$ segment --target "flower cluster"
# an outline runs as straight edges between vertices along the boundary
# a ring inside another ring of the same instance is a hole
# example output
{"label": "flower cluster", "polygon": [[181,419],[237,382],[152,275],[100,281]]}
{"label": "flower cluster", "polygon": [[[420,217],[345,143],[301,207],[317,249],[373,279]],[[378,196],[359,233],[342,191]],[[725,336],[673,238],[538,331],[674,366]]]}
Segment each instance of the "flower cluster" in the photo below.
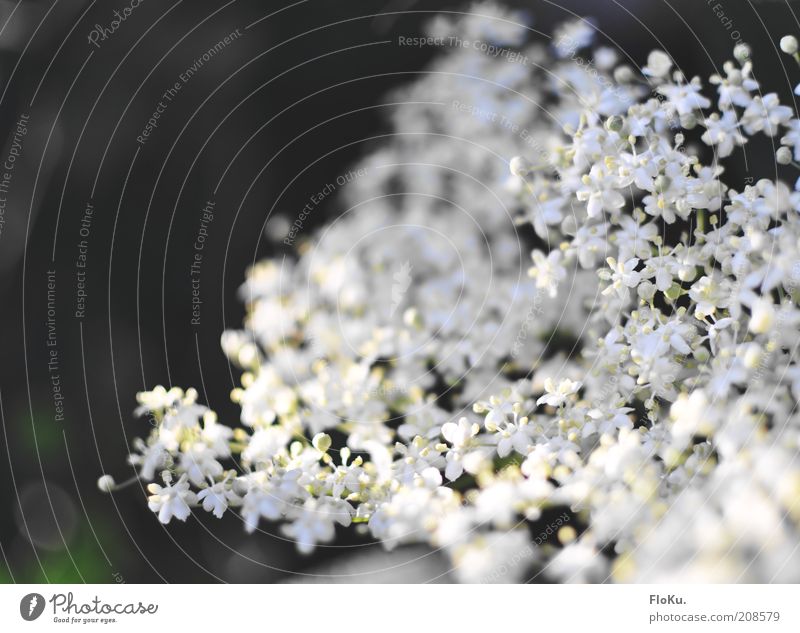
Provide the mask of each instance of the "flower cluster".
{"label": "flower cluster", "polygon": [[434,19],[431,34],[463,34],[523,53],[519,64],[466,47],[445,52],[423,78],[398,95],[394,124],[399,133],[364,161],[370,177],[357,179],[343,192],[350,211],[298,249],[298,258],[266,261],[253,266],[241,291],[248,310],[244,330],[224,333],[221,347],[243,375],[231,398],[241,406],[241,428],[226,427],[188,391],[159,388],[139,395],[140,409],[155,422],[148,440],[138,440],[130,461],[151,484],[149,504],[161,522],[186,519],[195,506],[220,517],[234,511],[250,532],[262,521],[277,521],[303,553],[335,538],[335,527],[358,523],[388,548],[420,540],[446,552],[460,581],[520,581],[541,574],[559,581],[662,581],[666,580],[797,581],[800,568],[800,369],[795,359],[800,321],[800,186],[764,178],[741,186],[724,182],[724,159],[765,137],[781,143],[775,161],[782,166],[800,158],[800,119],[773,94],[760,94],[747,47],[740,45],[709,86],[683,75],[665,52],[653,51],[641,73],[621,63],[613,49],[593,46],[594,28],[585,20],[562,26],[549,45],[530,41],[518,16],[483,5],[462,20]]}

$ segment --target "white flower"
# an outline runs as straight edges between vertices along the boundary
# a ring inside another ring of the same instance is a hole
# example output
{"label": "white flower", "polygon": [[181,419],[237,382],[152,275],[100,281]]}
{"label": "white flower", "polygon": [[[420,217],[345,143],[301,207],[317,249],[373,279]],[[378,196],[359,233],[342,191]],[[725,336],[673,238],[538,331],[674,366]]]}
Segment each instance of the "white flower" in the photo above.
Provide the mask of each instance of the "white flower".
{"label": "white flower", "polygon": [[522,417],[515,423],[509,423],[502,429],[498,431],[499,439],[497,446],[497,452],[499,457],[503,458],[509,455],[513,450],[522,455],[526,455],[531,445],[532,441],[531,435],[533,430],[527,417]]}
{"label": "white flower", "polygon": [[730,302],[730,284],[715,277],[703,276],[696,282],[692,286],[689,293],[690,298],[696,303],[695,310],[695,315],[699,320],[715,314],[718,308],[724,308],[728,306]]}
{"label": "white flower", "polygon": [[759,298],[752,306],[752,312],[748,327],[751,332],[758,334],[764,334],[771,330],[775,320],[775,311],[773,303],[767,298]]}
{"label": "white flower", "polygon": [[432,467],[440,468],[444,466],[444,460],[435,446],[428,440],[417,435],[408,446],[401,443],[396,443],[395,450],[401,458],[393,464],[394,478],[408,485],[419,475]]}
{"label": "white flower", "polygon": [[577,190],[576,195],[579,201],[587,202],[587,214],[591,217],[595,217],[606,211],[610,213],[625,206],[625,197],[616,189],[617,183],[616,176],[597,165],[593,165],[589,173],[582,178],[584,186]]}
{"label": "white flower", "polygon": [[769,93],[763,97],[757,96],[746,109],[741,118],[742,127],[751,135],[762,130],[767,136],[775,136],[778,132],[780,126],[786,124],[792,117],[793,111],[790,107],[781,105],[777,93]]}
{"label": "white flower", "polygon": [[553,577],[563,582],[574,583],[594,583],[603,582],[607,576],[607,564],[605,559],[593,544],[582,540],[567,545],[558,553],[550,563],[548,569]]}
{"label": "white flower", "polygon": [[552,378],[547,378],[543,384],[547,393],[537,400],[537,405],[543,404],[547,404],[554,407],[558,407],[568,401],[572,395],[577,393],[582,385],[580,382],[573,381],[567,378],[563,379],[556,385]]}
{"label": "white flower", "polygon": [[204,443],[197,442],[185,448],[181,454],[180,469],[187,474],[189,480],[196,486],[201,486],[209,480],[214,480],[221,475],[224,469],[220,463],[215,459],[216,453]]}
{"label": "white flower", "polygon": [[715,112],[705,119],[704,124],[706,130],[701,138],[706,144],[716,147],[718,157],[723,158],[729,156],[733,151],[735,147],[743,145],[746,141],[745,137],[739,131],[739,122],[736,113],[731,110],[727,110],[721,116]]}
{"label": "white flower", "polygon": [[229,443],[233,435],[233,429],[226,425],[218,423],[216,415],[213,411],[208,411],[203,417],[203,427],[201,433],[201,438],[211,449],[216,457],[227,457],[231,454]]}
{"label": "white flower", "polygon": [[658,235],[658,229],[653,223],[641,224],[630,217],[622,217],[620,220],[620,225],[614,237],[614,242],[619,251],[619,260],[626,261],[635,257],[641,259],[648,258],[651,254],[651,244]]}
{"label": "white flower", "polygon": [[791,119],[787,125],[787,132],[781,139],[781,143],[794,148],[794,152],[793,156],[795,161],[800,160],[800,119]]}
{"label": "white flower", "polygon": [[532,253],[532,257],[534,264],[528,271],[529,275],[536,279],[536,287],[546,290],[551,298],[557,296],[559,283],[567,277],[567,271],[561,263],[562,253],[557,250],[550,251],[547,255],[535,249]]}
{"label": "white flower", "polygon": [[401,487],[389,499],[381,502],[369,519],[369,528],[374,537],[381,540],[384,547],[391,550],[403,543],[419,541],[434,535],[445,520],[461,508],[460,499],[452,489],[444,487],[432,489],[425,486]]}
{"label": "white flower", "polygon": [[759,89],[759,84],[751,77],[752,65],[748,60],[740,69],[730,62],[726,62],[723,67],[726,73],[724,78],[718,75],[712,75],[709,80],[713,84],[718,84],[718,105],[721,110],[728,110],[734,106],[747,107],[752,101],[752,93]]}
{"label": "white flower", "polygon": [[494,584],[519,582],[527,578],[531,564],[536,560],[535,550],[527,534],[522,529],[477,535],[467,544],[456,549],[454,553],[454,571],[460,582]]}
{"label": "white flower", "polygon": [[163,386],[159,385],[150,391],[145,391],[138,393],[136,397],[141,406],[136,410],[136,414],[140,415],[147,412],[162,412],[166,409],[172,406],[183,397],[184,393],[181,389],[174,387],[167,391]]}
{"label": "white flower", "polygon": [[482,488],[475,501],[476,519],[483,524],[489,523],[496,527],[504,529],[512,528],[516,521],[516,516],[522,505],[522,499],[517,488],[517,483],[510,481],[495,481]]}
{"label": "white flower", "polygon": [[131,465],[138,466],[141,477],[146,480],[153,480],[155,472],[165,466],[168,455],[166,448],[160,441],[157,441],[146,444],[138,437],[134,442],[134,447],[139,453],[133,453],[128,457],[128,461]]}
{"label": "white flower", "polygon": [[480,426],[475,423],[470,423],[466,417],[461,417],[457,423],[450,422],[442,425],[442,435],[451,446],[446,456],[447,466],[444,474],[450,481],[454,481],[463,473],[465,466],[465,460],[469,460],[472,454],[470,450],[477,446],[474,440],[480,430]]}
{"label": "white flower", "polygon": [[609,246],[604,235],[598,226],[594,226],[584,225],[579,228],[573,241],[573,245],[576,247],[578,260],[582,267],[589,268],[593,266],[596,260],[609,250]]}
{"label": "white flower", "polygon": [[677,112],[681,116],[689,114],[697,110],[707,108],[711,105],[710,101],[699,92],[702,88],[698,80],[694,79],[689,83],[674,85],[667,84],[658,87],[658,92],[666,97],[669,103]]}
{"label": "white flower", "polygon": [[243,498],[243,505],[241,513],[244,520],[245,530],[250,533],[254,532],[258,524],[261,517],[271,520],[277,520],[281,518],[286,507],[286,502],[282,499],[271,495],[267,489],[254,486],[247,491]]}
{"label": "white flower", "polygon": [[225,479],[201,490],[197,494],[197,500],[201,503],[204,510],[208,512],[212,512],[217,518],[221,518],[228,507],[230,499],[238,499],[238,497],[230,490],[228,480]]}
{"label": "white flower", "polygon": [[442,426],[442,436],[455,448],[464,448],[469,444],[471,439],[479,432],[480,428],[477,424],[469,422],[464,416],[456,423],[449,422]]}
{"label": "white flower", "polygon": [[270,460],[274,457],[283,449],[284,449],[290,438],[290,434],[282,427],[276,425],[256,430],[250,438],[246,448],[242,452],[242,459],[251,463],[265,462]]}
{"label": "white flower", "polygon": [[594,25],[590,21],[583,19],[577,19],[563,24],[553,33],[553,40],[555,48],[559,56],[566,57],[590,45],[594,39],[596,33]]}
{"label": "white flower", "polygon": [[336,523],[345,527],[350,526],[352,508],[344,501],[325,498],[320,500],[308,499],[297,512],[298,516],[290,523],[283,526],[282,531],[289,537],[294,539],[299,551],[306,554],[311,553],[319,542],[328,542],[334,538],[335,534],[334,527]]}
{"label": "white flower", "polygon": [[178,432],[184,429],[192,429],[198,427],[201,419],[206,412],[207,408],[192,402],[179,405],[174,409],[170,409],[165,413],[162,428],[168,431]]}
{"label": "white flower", "polygon": [[694,435],[712,435],[716,427],[716,414],[705,393],[701,388],[692,392],[690,396],[682,393],[670,408],[670,416],[673,421],[672,433],[676,443],[682,448]]}
{"label": "white flower", "polygon": [[184,474],[174,485],[167,483],[163,486],[154,483],[148,484],[148,490],[151,494],[148,498],[148,505],[151,511],[158,513],[158,520],[164,524],[168,524],[173,516],[181,521],[185,521],[191,513],[190,504],[196,503],[196,495],[189,489],[188,476]]}
{"label": "white flower", "polygon": [[641,279],[641,274],[633,270],[641,263],[636,257],[623,262],[618,262],[613,258],[608,258],[607,262],[611,269],[610,271],[601,271],[600,275],[602,279],[610,280],[611,284],[603,290],[603,294],[608,294],[615,291],[619,297],[625,299],[628,297],[628,288],[632,288],[637,286]]}
{"label": "white flower", "polygon": [[243,499],[242,516],[245,522],[245,529],[249,532],[254,532],[261,517],[271,520],[278,520],[294,505],[309,498],[309,494],[300,483],[300,479],[304,473],[300,470],[296,469],[285,472],[274,473],[269,477],[263,470],[241,478],[241,483],[246,489]]}

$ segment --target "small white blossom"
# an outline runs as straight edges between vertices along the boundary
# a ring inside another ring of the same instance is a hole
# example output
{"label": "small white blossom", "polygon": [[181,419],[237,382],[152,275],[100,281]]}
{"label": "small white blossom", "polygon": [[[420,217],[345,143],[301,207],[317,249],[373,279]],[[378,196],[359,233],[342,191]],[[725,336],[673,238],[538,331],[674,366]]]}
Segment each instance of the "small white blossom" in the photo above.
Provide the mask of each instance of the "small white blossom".
{"label": "small white blossom", "polygon": [[537,404],[546,404],[555,407],[562,406],[572,395],[577,393],[581,387],[581,383],[564,378],[556,385],[552,378],[546,378],[544,386],[547,393],[537,400]]}
{"label": "small white blossom", "polygon": [[181,521],[185,521],[191,513],[190,504],[196,503],[196,497],[189,487],[188,476],[184,474],[174,485],[166,482],[164,486],[154,483],[148,484],[148,490],[151,494],[148,499],[148,505],[150,510],[158,514],[158,520],[164,524],[168,524],[173,516]]}
{"label": "small white blossom", "polygon": [[536,279],[536,287],[546,290],[550,297],[555,297],[558,292],[558,284],[568,276],[566,270],[561,263],[562,253],[556,249],[545,256],[541,251],[536,250],[532,252],[532,257],[534,264],[529,270],[529,275]]}
{"label": "small white blossom", "polygon": [[231,499],[239,499],[230,489],[228,481],[229,480],[225,479],[201,490],[197,494],[197,501],[201,503],[204,510],[208,512],[212,512],[217,518],[222,518],[229,505]]}
{"label": "small white blossom", "polygon": [[632,258],[625,262],[618,262],[613,258],[608,258],[607,262],[610,267],[611,271],[601,271],[600,277],[611,281],[611,283],[603,292],[605,295],[615,291],[622,298],[627,298],[629,289],[637,286],[641,279],[640,273],[635,271],[640,262],[637,258]]}

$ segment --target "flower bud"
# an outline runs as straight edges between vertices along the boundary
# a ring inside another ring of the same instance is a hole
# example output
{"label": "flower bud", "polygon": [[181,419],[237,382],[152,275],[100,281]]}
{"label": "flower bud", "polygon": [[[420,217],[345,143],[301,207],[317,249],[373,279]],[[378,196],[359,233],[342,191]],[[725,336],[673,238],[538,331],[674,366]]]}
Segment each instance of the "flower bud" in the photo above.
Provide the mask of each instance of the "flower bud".
{"label": "flower bud", "polygon": [[781,38],[780,43],[780,47],[783,52],[792,55],[798,52],[798,40],[793,35],[788,35]]}
{"label": "flower bud", "polygon": [[680,116],[680,121],[681,127],[687,130],[694,129],[697,125],[698,121],[696,116],[693,112],[689,112]]}
{"label": "flower bud", "polygon": [[751,55],[751,51],[750,46],[744,43],[740,43],[735,46],[733,54],[736,60],[743,64],[749,60]]}
{"label": "flower bud", "polygon": [[779,164],[784,165],[790,164],[792,161],[792,154],[791,150],[787,147],[783,146],[778,149],[776,153],[776,159]]}
{"label": "flower bud", "polygon": [[319,433],[314,436],[312,441],[312,445],[321,452],[325,453],[330,447],[332,443],[331,437],[324,433]]}
{"label": "flower bud", "polygon": [[605,126],[608,131],[615,132],[619,132],[623,128],[624,122],[623,118],[617,115],[609,117],[606,121]]}
{"label": "flower bud", "polygon": [[672,66],[672,61],[669,55],[660,50],[654,50],[648,55],[647,66],[644,70],[646,74],[656,77],[663,78],[667,76]]}
{"label": "flower bud", "polygon": [[525,157],[519,156],[515,156],[510,160],[509,166],[511,174],[523,178],[531,172],[532,166],[530,162]]}
{"label": "flower bud", "polygon": [[752,307],[752,312],[749,324],[749,330],[756,334],[762,334],[768,332],[771,328],[774,322],[775,316],[775,312],[774,307],[771,301],[762,298],[756,301]]}
{"label": "flower bud", "polygon": [[113,477],[109,475],[103,475],[97,480],[97,484],[98,488],[101,492],[108,493],[112,492],[115,487],[116,483]]}
{"label": "flower bud", "polygon": [[618,66],[615,70],[613,74],[615,82],[619,84],[625,84],[634,81],[636,77],[635,73],[631,67],[627,65]]}
{"label": "flower bud", "polygon": [[697,274],[697,270],[695,266],[689,265],[681,265],[678,270],[678,277],[681,281],[686,282],[691,282],[696,278]]}
{"label": "flower bud", "polygon": [[421,329],[423,325],[423,321],[422,317],[417,308],[413,307],[407,309],[403,314],[403,320],[404,324],[408,327],[412,327],[417,329]]}
{"label": "flower bud", "polygon": [[682,293],[682,289],[680,285],[674,282],[664,293],[668,299],[673,301],[679,298]]}
{"label": "flower bud", "polygon": [[762,359],[763,350],[762,350],[761,346],[756,343],[751,343],[745,347],[742,362],[747,369],[756,369],[759,365]]}
{"label": "flower bud", "polygon": [[563,544],[568,544],[573,542],[577,537],[577,533],[574,527],[570,526],[563,526],[558,530],[557,535],[558,540]]}
{"label": "flower bud", "polygon": [[642,281],[637,288],[637,293],[640,298],[648,302],[652,301],[653,297],[655,296],[656,286],[652,283],[648,281]]}

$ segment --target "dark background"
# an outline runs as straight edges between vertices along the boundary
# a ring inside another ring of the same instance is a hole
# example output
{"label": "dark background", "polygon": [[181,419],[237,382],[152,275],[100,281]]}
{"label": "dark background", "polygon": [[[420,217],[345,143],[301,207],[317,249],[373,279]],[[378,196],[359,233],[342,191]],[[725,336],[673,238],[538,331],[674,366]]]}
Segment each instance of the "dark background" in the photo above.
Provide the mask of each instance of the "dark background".
{"label": "dark background", "polygon": [[[148,510],[138,486],[109,496],[96,491],[95,480],[105,471],[122,480],[133,474],[125,462],[131,438],[145,434],[147,422],[133,418],[136,391],[159,384],[197,387],[222,420],[235,425],[239,411],[227,398],[236,378],[219,348],[219,334],[227,327],[239,327],[244,310],[235,293],[249,264],[282,248],[265,237],[263,229],[270,212],[293,218],[312,196],[380,142],[369,139],[388,130],[384,104],[388,90],[412,81],[438,51],[397,46],[397,36],[417,36],[436,10],[465,11],[465,3],[401,0],[390,2],[311,0],[301,3],[250,1],[144,1],[108,40],[95,49],[86,39],[95,24],[106,26],[128,2],[0,1],[0,129],[5,159],[20,114],[30,115],[23,153],[15,165],[0,243],[0,398],[3,432],[0,436],[0,580],[7,582],[276,581],[298,573],[313,573],[351,548],[321,547],[312,558],[299,557],[272,525],[249,537],[236,519],[204,516],[163,528]],[[734,30],[755,49],[756,74],[765,92],[777,90],[788,103],[800,70],[775,48],[779,36],[800,30],[795,2],[730,0],[718,4],[733,26],[728,30],[705,0],[576,0],[557,2],[532,0],[503,4],[526,9],[541,32],[574,14],[594,16],[605,39],[642,64],[654,46],[667,49],[687,75],[707,75],[731,55]],[[207,63],[180,91],[144,147],[135,141],[163,93],[196,58],[237,27],[244,35]],[[202,264],[202,325],[191,327],[189,270],[203,206],[213,195],[216,205]],[[64,401],[64,421],[54,420],[47,342],[47,270],[56,270],[56,337]],[[90,199],[94,207],[88,252],[86,316],[75,319],[75,267],[83,211]],[[337,213],[335,196],[312,213],[303,234]],[[351,532],[336,545],[369,544]]]}

